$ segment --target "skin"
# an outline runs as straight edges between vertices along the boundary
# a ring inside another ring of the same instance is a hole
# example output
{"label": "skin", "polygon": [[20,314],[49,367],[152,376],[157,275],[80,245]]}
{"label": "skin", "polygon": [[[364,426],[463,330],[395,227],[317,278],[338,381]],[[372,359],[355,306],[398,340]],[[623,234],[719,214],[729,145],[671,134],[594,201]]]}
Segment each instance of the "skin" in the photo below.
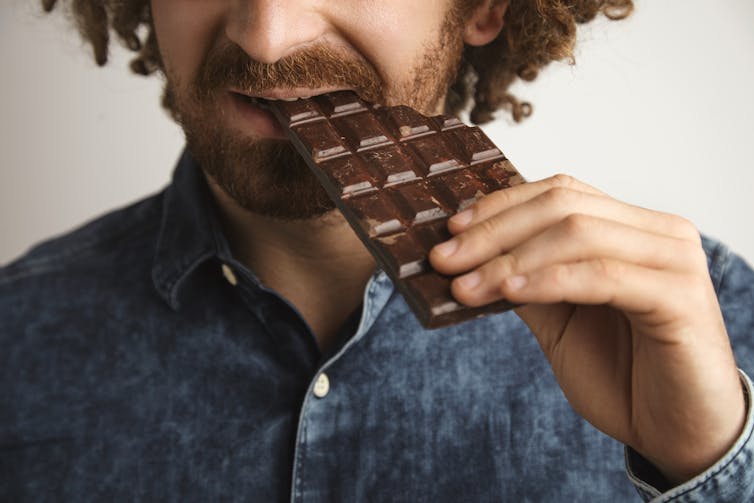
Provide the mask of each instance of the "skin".
{"label": "skin", "polygon": [[673,482],[682,482],[705,470],[725,453],[742,431],[745,419],[745,405],[736,366],[697,230],[683,218],[628,205],[566,175],[557,176],[495,193],[448,221],[455,238],[432,249],[430,260],[437,269],[448,274],[466,273],[452,282],[453,295],[468,305],[482,305],[504,297],[527,306],[515,310],[536,336],[568,400],[577,412],[600,430],[637,450],[653,463]]}
{"label": "skin", "polygon": [[[686,480],[715,463],[740,435],[746,414],[740,381],[696,229],[685,219],[624,204],[574,179],[563,175],[494,193],[448,223],[454,239],[435,248],[429,258],[436,269],[449,274],[465,274],[453,282],[453,293],[461,302],[478,306],[504,297],[527,305],[516,312],[534,332],[565,394],[575,409],[595,427],[631,446],[655,464],[672,483]],[[167,75],[190,82],[208,49],[219,43],[232,42],[257,61],[271,63],[313,44],[328,44],[371,63],[385,83],[387,103],[409,102],[411,72],[428,44],[436,40],[448,3],[431,0],[341,0],[152,0],[152,13]],[[265,271],[262,280],[290,300],[300,311],[324,349],[358,303],[375,264],[343,219],[336,212],[311,220],[279,221],[246,211],[209,180],[235,254],[254,271]],[[461,37],[466,44],[483,45],[494,39],[502,28],[506,2],[487,0],[463,23]],[[276,137],[275,129],[246,120],[219,98],[228,129],[261,139]],[[318,94],[322,89],[274,90],[282,96]],[[440,111],[442,100],[421,107],[425,113]]]}
{"label": "skin", "polygon": [[[411,103],[427,113],[438,113],[442,108],[444,94],[430,78],[423,87],[431,93],[417,101],[413,68],[421,64],[426,49],[441,38],[440,30],[451,1],[426,0],[419,2],[350,0],[337,2],[317,0],[211,0],[152,0],[153,19],[166,75],[173,85],[178,100],[187,102],[191,83],[197,77],[204,57],[211,49],[233,43],[255,61],[269,64],[307,49],[324,45],[355,61],[364,61],[374,69],[382,81],[385,103]],[[334,212],[320,219],[300,220],[277,220],[246,211],[212,179],[208,178],[235,256],[255,272],[266,285],[276,290],[296,306],[314,333],[320,346],[325,350],[350,314],[360,305],[365,285],[374,270],[374,261],[340,215]],[[211,110],[200,110],[198,115],[206,114],[218,117],[219,125],[227,134],[261,142],[282,137],[281,130],[265,116],[254,110],[240,111],[227,93],[217,94]],[[266,89],[260,96],[267,98],[285,98],[320,94],[332,88],[326,86],[311,89],[299,87]],[[260,166],[250,165],[244,168],[251,174]]]}

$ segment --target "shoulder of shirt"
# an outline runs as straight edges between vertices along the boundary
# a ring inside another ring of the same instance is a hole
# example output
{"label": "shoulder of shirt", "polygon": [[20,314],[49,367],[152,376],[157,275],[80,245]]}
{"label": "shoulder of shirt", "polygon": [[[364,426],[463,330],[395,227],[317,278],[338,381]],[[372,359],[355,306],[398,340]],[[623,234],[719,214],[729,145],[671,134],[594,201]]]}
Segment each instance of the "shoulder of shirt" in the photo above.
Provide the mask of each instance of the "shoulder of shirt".
{"label": "shoulder of shirt", "polygon": [[0,295],[6,288],[16,288],[23,280],[36,279],[47,274],[57,274],[76,269],[78,265],[86,265],[91,274],[91,267],[108,266],[107,257],[123,249],[126,245],[130,247],[149,239],[152,249],[161,225],[162,197],[164,191],[119,209],[114,210],[92,220],[69,232],[42,242],[34,246],[21,256],[0,268]]}

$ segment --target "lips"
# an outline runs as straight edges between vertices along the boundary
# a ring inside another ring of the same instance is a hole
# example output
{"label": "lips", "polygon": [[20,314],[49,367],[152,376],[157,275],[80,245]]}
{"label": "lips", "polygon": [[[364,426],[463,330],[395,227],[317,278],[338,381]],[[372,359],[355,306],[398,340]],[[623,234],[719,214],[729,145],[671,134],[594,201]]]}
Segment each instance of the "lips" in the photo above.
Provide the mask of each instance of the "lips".
{"label": "lips", "polygon": [[324,94],[339,91],[350,90],[356,92],[355,89],[343,87],[327,87],[314,90],[306,88],[274,89],[264,92],[251,94],[238,89],[230,89],[231,94],[237,94],[252,101],[295,101],[301,99],[308,99],[314,96],[318,96]]}
{"label": "lips", "polygon": [[238,126],[247,133],[259,137],[281,139],[288,139],[285,131],[269,109],[268,103],[274,101],[295,101],[339,90],[343,88],[329,88],[325,89],[319,89],[314,92],[309,89],[295,89],[273,90],[257,95],[252,95],[236,89],[229,89],[228,94],[240,119]]}
{"label": "lips", "polygon": [[[258,106],[264,106],[266,102],[273,101],[278,101],[278,99],[272,98],[266,98],[255,96],[251,96],[233,91],[230,93],[234,95],[240,99],[250,104]],[[293,97],[289,98],[280,98],[279,100],[288,102],[295,101],[301,99],[305,99],[305,97]]]}
{"label": "lips", "polygon": [[227,94],[231,105],[230,109],[232,112],[228,120],[244,133],[252,137],[278,139],[287,139],[287,135],[282,127],[274,116],[265,105],[268,99],[250,96],[232,91]]}

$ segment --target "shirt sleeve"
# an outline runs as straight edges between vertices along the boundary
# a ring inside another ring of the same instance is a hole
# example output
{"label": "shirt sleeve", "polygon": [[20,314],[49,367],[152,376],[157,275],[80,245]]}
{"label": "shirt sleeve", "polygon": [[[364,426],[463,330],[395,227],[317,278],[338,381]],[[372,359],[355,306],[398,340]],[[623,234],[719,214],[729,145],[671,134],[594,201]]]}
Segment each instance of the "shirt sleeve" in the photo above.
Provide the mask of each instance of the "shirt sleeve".
{"label": "shirt sleeve", "polygon": [[698,502],[737,503],[754,500],[754,471],[752,465],[754,458],[754,415],[751,398],[754,391],[751,380],[744,372],[740,371],[747,408],[747,415],[743,432],[734,444],[719,461],[707,470],[679,486],[670,487],[658,470],[631,448],[625,447],[626,466],[629,478],[644,501],[659,502],[676,502],[693,503]]}

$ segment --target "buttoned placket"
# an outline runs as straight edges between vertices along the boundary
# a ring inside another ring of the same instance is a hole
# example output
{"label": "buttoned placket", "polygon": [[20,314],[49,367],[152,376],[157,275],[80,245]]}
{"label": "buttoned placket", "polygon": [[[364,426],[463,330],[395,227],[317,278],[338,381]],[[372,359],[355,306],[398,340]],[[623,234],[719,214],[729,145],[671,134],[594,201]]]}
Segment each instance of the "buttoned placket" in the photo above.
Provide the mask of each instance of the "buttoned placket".
{"label": "buttoned placket", "polygon": [[379,314],[386,305],[393,292],[392,284],[384,272],[378,271],[370,279],[365,289],[362,307],[361,320],[354,336],[335,354],[321,366],[316,376],[311,382],[300,411],[294,454],[291,494],[291,502],[303,501],[303,480],[299,477],[302,472],[301,464],[305,462],[302,454],[305,450],[307,423],[307,415],[316,407],[327,407],[330,396],[337,391],[337,373],[331,370],[334,364],[339,360],[364,338]]}

